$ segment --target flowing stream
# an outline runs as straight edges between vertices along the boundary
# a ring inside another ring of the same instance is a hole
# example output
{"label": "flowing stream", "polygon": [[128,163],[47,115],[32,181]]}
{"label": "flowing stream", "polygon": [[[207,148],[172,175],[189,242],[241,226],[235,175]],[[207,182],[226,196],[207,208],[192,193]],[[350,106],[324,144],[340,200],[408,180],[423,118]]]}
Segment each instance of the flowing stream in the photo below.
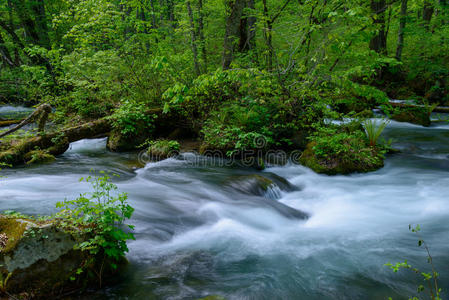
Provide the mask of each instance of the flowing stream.
{"label": "flowing stream", "polygon": [[[423,237],[429,245],[444,293],[449,297],[449,124],[436,122],[430,129],[405,123],[392,122],[384,132],[385,137],[394,139],[393,145],[403,152],[388,156],[384,168],[372,173],[347,176],[332,176],[318,175],[304,167],[296,165],[268,168],[262,172],[247,168],[217,166],[210,162],[197,163],[201,158],[189,153],[178,159],[170,159],[137,168],[137,154],[112,154],[105,149],[105,139],[85,140],[71,144],[71,149],[51,164],[3,170],[0,182],[0,210],[14,210],[31,214],[48,214],[55,211],[55,203],[67,197],[71,199],[90,189],[87,184],[78,182],[79,178],[88,175],[91,169],[111,171],[120,175],[116,181],[121,191],[127,192],[135,213],[131,222],[136,225],[136,240],[129,243],[129,264],[118,284],[86,295],[84,299],[195,299],[211,295],[220,295],[228,299],[388,299],[406,299],[415,294],[421,279],[411,272],[394,273],[383,264],[405,260],[426,271],[430,270],[424,249],[417,246],[418,237],[407,229],[409,224],[421,224]],[[269,178],[275,183],[266,192],[254,188],[254,173]],[[311,216],[304,221],[301,211]]]}

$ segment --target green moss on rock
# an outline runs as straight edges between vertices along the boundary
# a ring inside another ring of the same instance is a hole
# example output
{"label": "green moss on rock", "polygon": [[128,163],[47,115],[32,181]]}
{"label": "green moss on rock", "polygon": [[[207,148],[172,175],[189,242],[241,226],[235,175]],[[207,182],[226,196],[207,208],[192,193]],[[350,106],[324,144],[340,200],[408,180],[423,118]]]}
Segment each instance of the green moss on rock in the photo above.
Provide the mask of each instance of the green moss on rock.
{"label": "green moss on rock", "polygon": [[383,157],[376,149],[367,147],[359,152],[354,151],[354,152],[336,155],[332,155],[325,158],[317,156],[315,149],[316,143],[312,142],[308,144],[306,149],[302,154],[300,158],[300,163],[308,167],[317,173],[328,174],[326,175],[348,174],[357,172],[362,173],[374,171],[383,167],[384,166]]}
{"label": "green moss on rock", "polygon": [[178,155],[180,150],[180,145],[177,141],[171,140],[156,140],[158,141],[154,141],[150,142],[150,145],[147,151],[147,153],[153,161],[154,160],[160,160],[168,158],[174,156]]}
{"label": "green moss on rock", "polygon": [[130,151],[138,149],[140,145],[144,143],[147,138],[147,135],[142,133],[134,135],[127,136],[123,134],[118,130],[113,130],[110,134],[108,138],[107,144],[107,148],[112,151],[117,152]]}
{"label": "green moss on rock", "polygon": [[32,164],[47,163],[55,161],[55,157],[45,151],[41,150],[35,150],[27,153],[24,157],[26,164]]}
{"label": "green moss on rock", "polygon": [[2,254],[7,253],[14,249],[22,237],[26,229],[27,225],[23,220],[18,220],[10,218],[4,216],[0,216],[0,232],[4,237],[4,247],[1,248],[0,251]]}
{"label": "green moss on rock", "polygon": [[428,111],[422,108],[416,107],[417,108],[413,107],[407,108],[409,107],[405,108],[402,108],[398,111],[392,114],[391,118],[397,121],[402,122],[407,122],[427,127],[430,126],[431,122],[430,117]]}
{"label": "green moss on rock", "polygon": [[[12,215],[0,215],[0,245],[4,244],[0,251],[0,278],[8,278],[7,283],[1,288],[11,295],[30,295],[34,298],[43,299],[58,298],[62,293],[94,285],[98,286],[99,282],[112,282],[117,274],[127,263],[125,257],[113,262],[118,268],[113,269],[110,259],[101,251],[96,255],[77,249],[75,246],[89,238],[76,228],[68,229],[58,220],[37,221],[23,217],[18,214]],[[77,271],[81,269],[85,270],[81,274]],[[102,273],[101,278],[94,274],[98,274]],[[76,278],[75,282],[72,278]]]}

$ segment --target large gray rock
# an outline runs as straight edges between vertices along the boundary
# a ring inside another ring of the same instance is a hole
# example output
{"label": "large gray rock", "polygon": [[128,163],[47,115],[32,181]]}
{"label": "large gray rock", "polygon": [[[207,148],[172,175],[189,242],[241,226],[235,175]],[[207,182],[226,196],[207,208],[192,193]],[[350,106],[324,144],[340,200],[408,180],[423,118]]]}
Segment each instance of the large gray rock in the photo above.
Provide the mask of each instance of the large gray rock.
{"label": "large gray rock", "polygon": [[51,293],[56,289],[64,286],[75,273],[78,268],[82,266],[84,258],[84,254],[78,250],[73,250],[79,239],[74,233],[69,233],[62,230],[53,222],[39,222],[25,219],[0,216],[0,232],[2,239],[0,254],[0,270],[3,280],[8,279],[4,284],[4,289],[10,293],[22,293],[26,292],[29,295],[41,295],[45,293]]}

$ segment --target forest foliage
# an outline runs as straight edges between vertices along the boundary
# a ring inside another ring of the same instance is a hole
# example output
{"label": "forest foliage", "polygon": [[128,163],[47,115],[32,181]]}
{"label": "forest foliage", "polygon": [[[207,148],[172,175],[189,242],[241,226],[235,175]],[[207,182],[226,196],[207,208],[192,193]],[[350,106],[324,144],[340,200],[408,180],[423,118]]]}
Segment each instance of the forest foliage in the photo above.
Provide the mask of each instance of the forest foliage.
{"label": "forest foliage", "polygon": [[204,148],[222,149],[232,154],[242,148],[251,148],[254,137],[263,136],[267,142],[267,147],[304,148],[304,143],[294,143],[296,132],[319,132],[326,119],[361,114],[379,106],[389,113],[388,98],[412,99],[426,103],[449,103],[449,2],[444,0],[133,0],[4,0],[0,2],[0,101],[36,104],[46,102],[56,108],[52,121],[70,123],[106,117],[110,118],[116,131],[131,138],[145,131],[149,138],[157,138],[157,126],[162,120],[154,111],[159,111],[177,121],[170,126],[184,127],[189,134],[204,140]]}

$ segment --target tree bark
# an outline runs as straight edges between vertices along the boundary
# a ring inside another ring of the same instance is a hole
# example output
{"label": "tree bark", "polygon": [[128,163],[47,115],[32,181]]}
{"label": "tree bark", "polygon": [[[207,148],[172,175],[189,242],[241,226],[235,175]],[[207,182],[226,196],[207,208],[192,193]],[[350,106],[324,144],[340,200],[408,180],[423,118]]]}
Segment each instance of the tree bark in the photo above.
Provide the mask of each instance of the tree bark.
{"label": "tree bark", "polygon": [[406,24],[407,12],[407,8],[408,0],[402,0],[401,3],[400,21],[398,33],[398,40],[396,52],[396,60],[401,61],[404,44],[404,32]]}
{"label": "tree bark", "polygon": [[186,3],[189,19],[190,28],[191,44],[192,49],[194,66],[195,73],[198,77],[201,73],[200,68],[198,60],[197,39],[196,35],[194,22],[193,13],[190,2],[190,0],[187,0]]}
{"label": "tree bark", "polygon": [[[252,11],[251,13],[245,13],[243,17],[241,18],[240,23],[240,33],[239,48],[238,46],[239,52],[243,53],[248,51],[254,47],[255,29],[255,21],[256,23],[255,17],[251,15]],[[245,7],[251,10],[254,10],[255,6],[254,0],[246,0]]]}
{"label": "tree bark", "polygon": [[[249,50],[255,49],[255,45],[256,27],[256,17],[252,15],[251,15],[247,17],[248,28],[247,26],[247,30],[248,32],[247,35],[247,39],[246,43]],[[251,12],[255,10],[255,1],[253,0],[248,0],[248,7],[251,11]]]}
{"label": "tree bark", "polygon": [[424,0],[424,3],[422,15],[423,23],[426,30],[429,30],[430,28],[430,24],[434,10],[434,6],[432,1],[430,0]]}
{"label": "tree bark", "polygon": [[39,45],[47,49],[50,49],[50,44],[49,31],[46,14],[45,4],[43,0],[36,0],[31,2],[32,4],[32,9],[34,13],[35,17],[35,21],[37,34],[39,38]]}
{"label": "tree bark", "polygon": [[234,57],[234,54],[236,46],[235,44],[239,37],[240,21],[243,13],[243,9],[245,5],[245,0],[226,0],[226,8],[229,12],[226,21],[225,33],[223,50],[222,61],[222,66],[223,70],[229,69]]}
{"label": "tree bark", "polygon": [[16,0],[11,2],[13,3],[17,16],[18,16],[23,28],[25,32],[25,37],[27,41],[36,45],[40,45],[40,39],[36,28],[36,24],[35,23],[31,17],[30,11],[27,8],[25,4],[24,0]]}
{"label": "tree bark", "polygon": [[269,70],[272,70],[273,66],[273,52],[274,52],[272,44],[272,20],[269,15],[268,9],[267,2],[266,0],[263,0],[263,13],[266,20],[265,22],[264,35],[264,39],[266,43],[266,45],[268,49],[267,62],[267,66]]}
{"label": "tree bark", "polygon": [[376,26],[377,32],[372,38],[370,42],[370,49],[378,53],[386,55],[387,45],[385,30],[385,20],[386,0],[371,0],[371,9],[373,13],[374,19],[374,23]]}
{"label": "tree bark", "polygon": [[203,0],[198,0],[198,32],[197,36],[199,37],[201,50],[201,56],[203,61],[204,67],[204,72],[207,72],[208,66],[206,43],[204,32],[204,17],[203,4]]}
{"label": "tree bark", "polygon": [[12,58],[8,49],[5,45],[5,43],[0,32],[0,61],[3,61],[7,66],[12,67],[16,66]]}
{"label": "tree bark", "polygon": [[152,29],[156,29],[157,28],[156,13],[154,5],[154,0],[150,0],[150,4],[152,16]]}

